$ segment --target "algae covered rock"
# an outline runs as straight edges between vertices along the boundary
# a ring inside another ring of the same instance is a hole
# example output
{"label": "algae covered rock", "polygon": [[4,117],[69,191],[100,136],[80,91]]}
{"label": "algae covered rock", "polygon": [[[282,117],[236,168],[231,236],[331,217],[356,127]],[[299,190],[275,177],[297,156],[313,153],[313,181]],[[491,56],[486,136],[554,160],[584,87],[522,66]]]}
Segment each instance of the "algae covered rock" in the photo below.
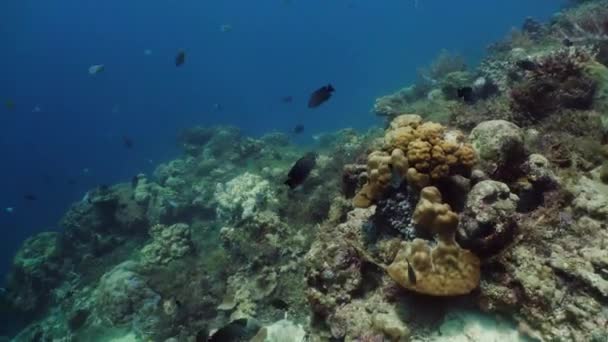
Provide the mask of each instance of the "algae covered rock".
{"label": "algae covered rock", "polygon": [[520,127],[510,122],[503,120],[492,120],[485,121],[477,125],[470,133],[469,138],[482,163],[490,170],[495,171],[506,167],[511,163],[516,163],[524,157],[524,134]]}
{"label": "algae covered rock", "polygon": [[100,280],[94,295],[95,301],[95,309],[98,314],[109,322],[114,325],[119,325],[129,323],[139,319],[153,319],[152,315],[156,310],[160,308],[161,297],[155,292],[149,288],[144,278],[136,272],[136,266],[133,262],[127,261],[117,266],[102,276]]}
{"label": "algae covered rock", "polygon": [[141,249],[142,263],[145,265],[163,265],[187,255],[192,250],[192,243],[190,239],[191,232],[190,228],[187,224],[180,223],[169,226],[159,224],[151,227],[149,232],[153,240]]}
{"label": "algae covered rock", "polygon": [[519,199],[516,195],[511,193],[509,187],[503,183],[490,180],[486,180],[478,183],[474,186],[468,195],[467,201],[457,231],[457,240],[463,247],[471,250],[479,255],[485,255],[497,253],[513,239],[517,226],[514,217]]}
{"label": "algae covered rock", "polygon": [[301,325],[298,325],[287,319],[284,319],[262,328],[250,342],[304,342],[305,340],[306,333]]}
{"label": "algae covered rock", "polygon": [[49,299],[49,294],[62,280],[64,276],[62,255],[63,251],[60,241],[60,235],[55,232],[43,232],[27,239],[14,257],[12,267],[8,279],[8,291],[7,296],[12,305],[19,310],[28,312],[42,309]]}

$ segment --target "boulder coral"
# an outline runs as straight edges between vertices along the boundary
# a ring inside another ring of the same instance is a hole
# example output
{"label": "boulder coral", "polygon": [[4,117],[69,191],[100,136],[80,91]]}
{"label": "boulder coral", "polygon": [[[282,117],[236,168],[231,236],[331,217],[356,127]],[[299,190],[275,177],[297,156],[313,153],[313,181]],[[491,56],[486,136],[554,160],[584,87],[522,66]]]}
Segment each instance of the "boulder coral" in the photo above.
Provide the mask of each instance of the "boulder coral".
{"label": "boulder coral", "polygon": [[415,292],[435,296],[450,296],[467,294],[478,287],[480,279],[480,261],[472,252],[462,249],[455,241],[454,237],[458,222],[458,215],[451,210],[449,205],[442,203],[441,195],[438,189],[434,187],[427,187],[421,190],[421,198],[414,213],[414,223],[421,229],[425,229],[432,232],[436,237],[437,243],[433,245],[428,240],[416,239],[411,242],[402,242],[402,247],[391,265],[386,268],[387,273],[402,287]]}
{"label": "boulder coral", "polygon": [[391,123],[385,134],[384,141],[384,151],[374,151],[368,157],[368,181],[354,198],[354,205],[358,207],[368,207],[381,198],[390,185],[399,186],[395,180],[401,181],[407,179],[408,184],[416,188],[420,189],[431,184],[454,174],[468,174],[476,160],[475,152],[471,145],[467,144],[462,133],[455,131],[449,131],[441,124],[430,122],[423,123],[421,117],[417,115],[407,114],[396,117]]}

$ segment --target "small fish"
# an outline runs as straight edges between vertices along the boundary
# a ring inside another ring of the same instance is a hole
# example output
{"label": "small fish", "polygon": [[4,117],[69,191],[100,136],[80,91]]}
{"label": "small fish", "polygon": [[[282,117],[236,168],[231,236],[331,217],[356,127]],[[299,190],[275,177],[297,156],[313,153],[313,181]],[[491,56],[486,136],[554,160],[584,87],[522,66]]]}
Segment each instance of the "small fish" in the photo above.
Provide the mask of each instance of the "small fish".
{"label": "small fish", "polygon": [[6,207],[4,210],[6,213],[11,214],[14,212],[14,207]]}
{"label": "small fish", "polygon": [[310,108],[315,108],[319,106],[323,103],[329,100],[335,90],[331,84],[326,85],[328,86],[324,86],[318,89],[311,94],[309,99],[308,106]]}
{"label": "small fish", "polygon": [[258,332],[260,328],[259,324],[255,323],[252,319],[242,318],[233,321],[219,329],[209,337],[208,342],[229,342],[246,341],[250,339]]}
{"label": "small fish", "polygon": [[130,149],[134,146],[134,142],[131,138],[127,136],[123,136],[123,144],[125,148]]}
{"label": "small fish", "polygon": [[153,53],[152,52],[150,49],[146,49],[145,51],[144,49],[144,55],[149,56]]}
{"label": "small fish", "polygon": [[5,102],[5,105],[6,109],[11,111],[15,109],[15,102],[13,100],[9,99],[8,98]]}
{"label": "small fish", "polygon": [[300,124],[299,124],[295,126],[292,131],[295,134],[299,134],[303,132],[305,128],[304,125]]}
{"label": "small fish", "polygon": [[413,268],[409,262],[410,261],[406,259],[408,270],[408,278],[410,282],[414,285],[416,285],[416,274]]}
{"label": "small fish", "polygon": [[77,180],[73,178],[69,178],[67,181],[68,186],[69,185],[73,185],[77,184]]}
{"label": "small fish", "polygon": [[100,73],[104,71],[105,69],[105,65],[101,64],[97,65],[93,65],[89,67],[88,71],[90,75],[95,75]]}
{"label": "small fish", "polygon": [[106,184],[101,184],[100,186],[99,184],[99,188],[98,186],[100,192],[108,192],[110,190],[110,186]]}
{"label": "small fish", "polygon": [[389,164],[391,172],[391,177],[390,184],[394,189],[398,189],[401,185],[403,181],[403,179],[398,169],[392,166],[394,165],[390,164]]}
{"label": "small fish", "polygon": [[536,70],[538,66],[535,62],[528,59],[524,59],[516,62],[516,66],[523,70],[530,71]]}
{"label": "small fish", "polygon": [[42,112],[42,110],[40,106],[36,105],[32,110],[32,113],[38,113]]}
{"label": "small fish", "polygon": [[228,24],[222,24],[220,27],[220,31],[223,33],[227,33],[232,31],[233,29],[232,25]]}
{"label": "small fish", "polygon": [[288,179],[283,183],[290,187],[290,189],[294,189],[300,185],[305,181],[316,164],[317,154],[313,152],[309,152],[297,160],[290,170],[288,174]]}
{"label": "small fish", "polygon": [[458,98],[462,99],[464,102],[469,104],[474,102],[473,91],[472,87],[468,86],[457,89],[457,94]]}
{"label": "small fish", "polygon": [[569,38],[565,38],[562,40],[562,44],[567,47],[569,47],[573,45],[573,43]]}
{"label": "small fish", "polygon": [[83,168],[82,172],[86,174],[90,172],[90,169],[88,168]]}
{"label": "small fish", "polygon": [[217,112],[219,112],[223,110],[223,106],[221,104],[217,103],[216,102],[213,106],[213,110]]}
{"label": "small fish", "polygon": [[28,201],[36,201],[38,199],[36,195],[31,193],[29,193],[24,195],[24,199]]}
{"label": "small fish", "polygon": [[287,311],[289,308],[289,304],[284,301],[283,300],[278,298],[275,298],[270,300],[269,304],[276,308],[280,310]]}
{"label": "small fish", "polygon": [[184,50],[182,49],[180,49],[177,54],[175,58],[175,63],[176,67],[178,67],[182,66],[185,62],[186,54]]}
{"label": "small fish", "polygon": [[293,101],[293,97],[291,96],[285,96],[281,98],[281,101],[284,103],[292,103]]}

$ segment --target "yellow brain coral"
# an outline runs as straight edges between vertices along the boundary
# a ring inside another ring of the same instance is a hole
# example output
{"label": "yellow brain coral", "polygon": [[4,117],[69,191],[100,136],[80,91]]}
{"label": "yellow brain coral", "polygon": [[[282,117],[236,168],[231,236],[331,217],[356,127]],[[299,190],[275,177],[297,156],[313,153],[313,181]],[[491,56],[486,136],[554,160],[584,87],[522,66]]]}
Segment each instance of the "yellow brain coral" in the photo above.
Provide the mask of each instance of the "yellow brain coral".
{"label": "yellow brain coral", "polygon": [[[467,174],[476,161],[475,153],[471,145],[464,142],[464,135],[457,131],[449,131],[441,124],[430,122],[423,123],[420,116],[407,114],[396,117],[391,123],[385,134],[384,141],[384,152],[373,152],[368,158],[368,182],[355,198],[355,206],[362,207],[368,207],[381,197],[392,177],[390,172],[391,162],[388,158],[395,150],[404,158],[399,167],[400,175],[405,177],[409,184],[417,188],[422,188],[431,184],[436,181],[454,174]],[[381,156],[385,158],[381,160],[376,158]],[[407,166],[406,170],[401,168]]]}
{"label": "yellow brain coral", "polygon": [[426,240],[416,239],[410,242],[402,242],[402,247],[392,264],[386,268],[387,273],[402,287],[423,294],[438,296],[446,296],[461,295],[469,293],[478,286],[480,278],[480,261],[474,254],[467,250],[462,249],[454,240],[455,231],[458,224],[458,215],[451,210],[449,205],[442,203],[441,195],[438,189],[434,187],[427,187],[421,190],[421,198],[415,210],[413,219],[417,229],[424,229],[434,234],[437,238],[437,244],[433,246]]}

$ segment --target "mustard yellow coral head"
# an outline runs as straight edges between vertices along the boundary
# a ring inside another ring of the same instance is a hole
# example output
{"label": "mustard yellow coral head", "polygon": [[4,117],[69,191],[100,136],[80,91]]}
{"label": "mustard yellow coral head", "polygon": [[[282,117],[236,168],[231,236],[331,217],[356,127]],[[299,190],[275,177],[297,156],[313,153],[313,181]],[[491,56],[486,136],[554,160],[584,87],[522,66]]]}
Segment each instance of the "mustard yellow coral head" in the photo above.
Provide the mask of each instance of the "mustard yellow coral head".
{"label": "mustard yellow coral head", "polygon": [[396,117],[392,120],[388,129],[393,130],[402,127],[410,127],[415,129],[417,127],[421,124],[423,120],[419,115],[413,114],[403,114]]}

